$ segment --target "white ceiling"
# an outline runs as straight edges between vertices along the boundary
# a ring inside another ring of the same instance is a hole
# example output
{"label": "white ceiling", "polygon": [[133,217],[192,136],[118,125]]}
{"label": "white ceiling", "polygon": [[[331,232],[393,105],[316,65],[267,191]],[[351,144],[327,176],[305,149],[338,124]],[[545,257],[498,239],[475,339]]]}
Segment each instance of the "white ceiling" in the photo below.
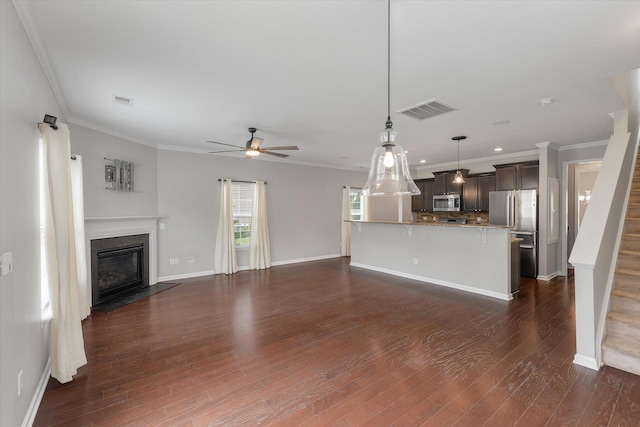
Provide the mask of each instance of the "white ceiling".
{"label": "white ceiling", "polygon": [[[249,136],[247,128],[254,125],[267,145],[299,145],[286,161],[350,168],[367,167],[386,119],[387,99],[386,37],[387,3],[379,0],[339,1],[33,1],[15,2],[69,121],[149,145],[204,152],[221,148],[204,142],[209,139],[242,146]],[[624,107],[607,81],[609,76],[640,68],[640,1],[391,1],[391,111],[399,142],[408,152],[410,166],[425,158],[427,165],[456,161],[456,146],[449,139],[456,134],[469,136],[461,145],[461,160],[492,156],[499,145],[507,155],[536,149],[535,144],[550,141],[558,146],[607,140],[613,130],[609,113]],[[460,108],[456,111],[420,122],[395,112],[435,97]],[[113,103],[113,95],[134,98],[132,107]],[[539,99],[553,97],[553,104],[540,108]],[[508,125],[492,124],[509,119]]]}

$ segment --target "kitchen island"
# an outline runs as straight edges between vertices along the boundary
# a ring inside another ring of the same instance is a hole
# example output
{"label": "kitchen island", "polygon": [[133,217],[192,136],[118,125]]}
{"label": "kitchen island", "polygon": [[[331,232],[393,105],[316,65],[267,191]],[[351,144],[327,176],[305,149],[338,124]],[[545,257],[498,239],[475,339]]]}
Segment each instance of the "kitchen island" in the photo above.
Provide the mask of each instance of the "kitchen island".
{"label": "kitchen island", "polygon": [[418,222],[407,223],[389,222],[352,221],[351,242],[351,266],[368,269],[505,300],[513,299],[514,290],[511,285],[511,227],[507,226],[480,224],[455,224],[428,222],[424,223]]}

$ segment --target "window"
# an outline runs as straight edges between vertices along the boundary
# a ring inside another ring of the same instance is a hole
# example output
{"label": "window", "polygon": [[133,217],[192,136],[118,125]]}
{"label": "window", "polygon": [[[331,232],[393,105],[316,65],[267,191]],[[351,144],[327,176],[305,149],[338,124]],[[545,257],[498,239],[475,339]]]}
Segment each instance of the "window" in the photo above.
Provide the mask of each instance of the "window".
{"label": "window", "polygon": [[350,198],[350,202],[351,220],[362,220],[362,189],[357,189],[351,188],[349,198]]}
{"label": "window", "polygon": [[232,204],[235,244],[237,248],[248,247],[250,244],[251,226],[252,218],[253,198],[255,183],[232,182]]}

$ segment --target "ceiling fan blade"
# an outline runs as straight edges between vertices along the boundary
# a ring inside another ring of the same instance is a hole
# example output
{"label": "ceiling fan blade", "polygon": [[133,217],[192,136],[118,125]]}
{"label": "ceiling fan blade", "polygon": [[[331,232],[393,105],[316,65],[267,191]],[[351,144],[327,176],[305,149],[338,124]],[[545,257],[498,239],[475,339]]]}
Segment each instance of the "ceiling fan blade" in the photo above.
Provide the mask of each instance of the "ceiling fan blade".
{"label": "ceiling fan blade", "polygon": [[289,155],[285,154],[278,153],[267,151],[261,149],[259,152],[262,153],[266,154],[283,158],[289,157]]}
{"label": "ceiling fan blade", "polygon": [[296,146],[279,146],[277,147],[263,147],[260,149],[265,150],[296,150],[300,149]]}
{"label": "ceiling fan blade", "polygon": [[227,150],[212,152],[208,152],[208,154],[226,153],[231,152],[236,152],[247,151],[243,149],[238,149],[236,150]]}
{"label": "ceiling fan blade", "polygon": [[230,144],[214,141],[206,141],[206,142],[218,144],[228,146],[237,148],[245,150],[244,149],[246,148],[239,146]]}
{"label": "ceiling fan blade", "polygon": [[261,146],[259,145],[263,142],[263,138],[253,137],[251,141],[250,147],[255,150],[256,150]]}

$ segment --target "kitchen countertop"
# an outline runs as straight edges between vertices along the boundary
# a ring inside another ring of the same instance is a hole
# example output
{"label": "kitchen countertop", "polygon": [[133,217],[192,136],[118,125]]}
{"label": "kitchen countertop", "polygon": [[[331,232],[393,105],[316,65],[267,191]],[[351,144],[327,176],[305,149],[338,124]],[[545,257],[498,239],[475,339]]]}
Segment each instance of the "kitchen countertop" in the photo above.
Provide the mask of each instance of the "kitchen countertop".
{"label": "kitchen countertop", "polygon": [[502,225],[494,225],[487,223],[468,222],[467,224],[449,223],[444,223],[427,221],[405,222],[383,221],[367,221],[347,220],[348,222],[357,223],[367,223],[390,224],[409,225],[426,226],[449,227],[483,228],[502,229],[512,229],[512,226]]}

